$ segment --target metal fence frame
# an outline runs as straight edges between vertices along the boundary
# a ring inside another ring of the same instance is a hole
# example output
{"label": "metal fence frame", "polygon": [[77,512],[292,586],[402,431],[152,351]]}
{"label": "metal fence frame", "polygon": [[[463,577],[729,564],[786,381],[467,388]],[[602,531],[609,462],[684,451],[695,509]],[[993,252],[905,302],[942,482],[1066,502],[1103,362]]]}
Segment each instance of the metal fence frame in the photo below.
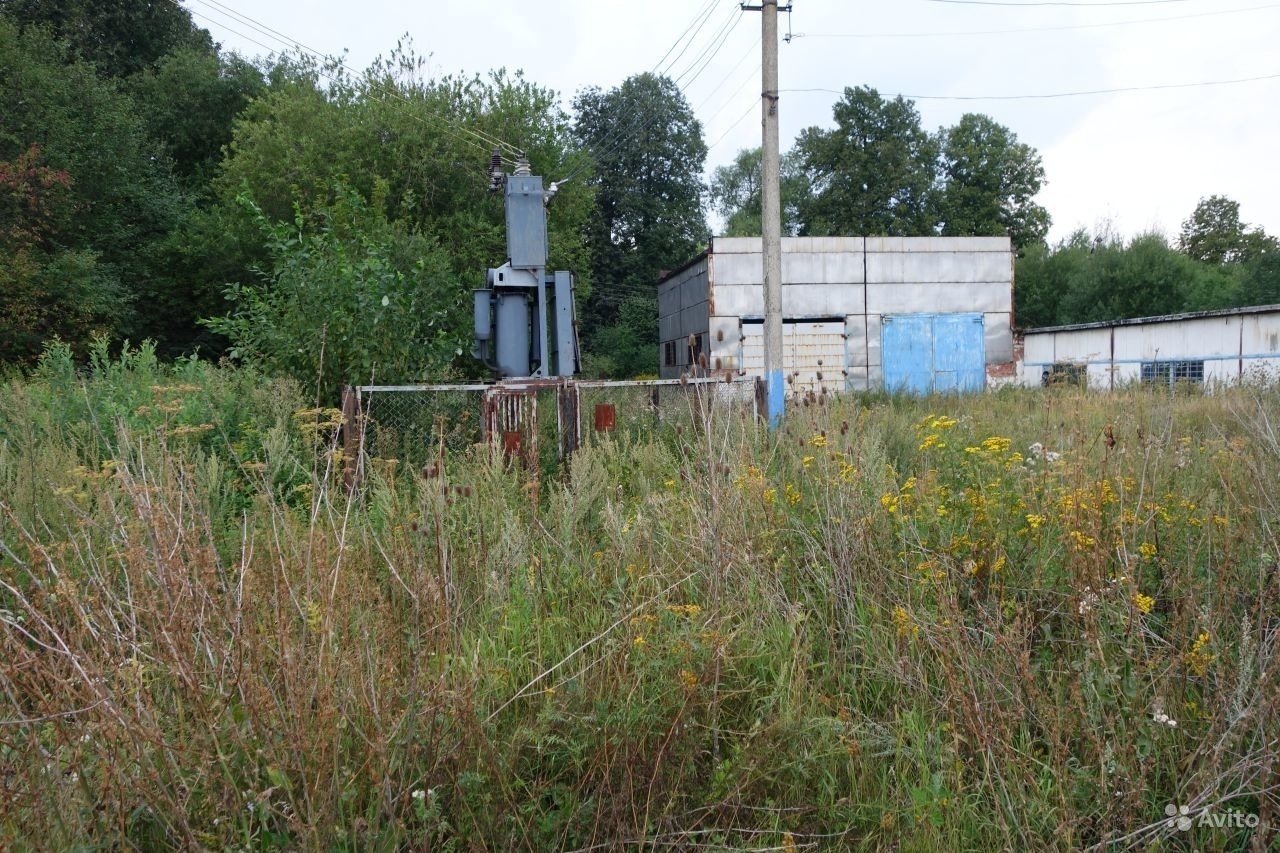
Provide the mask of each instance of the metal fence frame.
{"label": "metal fence frame", "polygon": [[[601,424],[599,414],[582,412],[582,393],[618,391],[646,392],[655,421],[660,421],[663,389],[715,391],[718,385],[733,388],[729,396],[749,401],[753,420],[758,420],[762,409],[760,381],[755,377],[725,376],[651,380],[577,380],[569,378],[507,380],[494,383],[471,383],[349,386],[343,392],[344,436],[344,455],[348,462],[346,481],[349,488],[364,477],[369,458],[366,434],[370,426],[370,412],[375,395],[403,393],[432,394],[458,393],[479,395],[478,441],[502,451],[507,456],[520,458],[530,468],[552,461],[563,461],[581,446],[584,435],[614,428],[607,412]],[[546,417],[547,402],[538,402],[554,396],[554,442],[552,438],[551,420]],[[584,424],[584,413],[594,417],[594,429]],[[443,436],[435,439],[443,446]]]}

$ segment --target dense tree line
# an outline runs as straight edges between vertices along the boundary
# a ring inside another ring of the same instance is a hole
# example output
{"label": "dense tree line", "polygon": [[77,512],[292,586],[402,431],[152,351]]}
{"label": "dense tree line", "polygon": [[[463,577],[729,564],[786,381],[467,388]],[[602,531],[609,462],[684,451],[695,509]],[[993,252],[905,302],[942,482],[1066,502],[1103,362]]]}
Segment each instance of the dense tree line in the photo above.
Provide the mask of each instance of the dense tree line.
{"label": "dense tree line", "polygon": [[1274,238],[1240,221],[1238,204],[1220,195],[1202,200],[1183,225],[1176,244],[1171,245],[1162,234],[1146,233],[1127,240],[1106,231],[1092,236],[1081,230],[1055,245],[1033,244],[1018,258],[1015,271],[1015,311],[1019,326],[1030,327],[1088,322],[1253,305],[1280,303],[1280,246]]}
{"label": "dense tree line", "polygon": [[[586,364],[592,372],[628,377],[657,367],[655,281],[706,245],[708,204],[716,206],[732,235],[760,233],[759,150],[744,151],[703,184],[707,148],[701,126],[679,88],[668,78],[642,73],[609,90],[586,86],[563,107],[558,95],[514,73],[429,78],[411,46],[401,45],[363,72],[300,55],[250,61],[220,48],[178,4],[153,0],[0,0],[0,362],[30,365],[54,337],[82,351],[92,336],[156,341],[161,353],[231,354],[329,390],[345,380],[404,381],[480,373],[470,353],[470,291],[505,254],[502,198],[489,190],[487,162],[493,140],[526,154],[535,171],[561,184],[549,211],[551,264],[577,273]],[[988,116],[967,114],[953,127],[926,132],[914,104],[862,87],[847,89],[833,109],[833,126],[806,128],[783,159],[783,215],[786,234],[1010,235],[1019,251],[1016,298],[1022,326],[1280,300],[1280,268],[1274,239],[1240,222],[1238,204],[1215,196],[1196,208],[1174,247],[1155,234],[1132,239],[1078,234],[1052,247],[1044,243],[1049,214],[1034,200],[1045,178],[1038,153]]]}
{"label": "dense tree line", "polygon": [[[928,133],[913,103],[900,96],[888,100],[870,87],[847,88],[833,109],[834,128],[805,128],[783,159],[781,182],[784,233],[805,236],[847,235],[902,236],[1010,236],[1018,250],[1044,240],[1050,221],[1047,211],[1033,200],[1045,181],[1038,152],[1017,140],[1016,134],[984,115],[966,114],[955,126]],[[716,169],[710,188],[711,199],[725,219],[729,234],[760,234],[760,149],[742,151],[732,164]]]}

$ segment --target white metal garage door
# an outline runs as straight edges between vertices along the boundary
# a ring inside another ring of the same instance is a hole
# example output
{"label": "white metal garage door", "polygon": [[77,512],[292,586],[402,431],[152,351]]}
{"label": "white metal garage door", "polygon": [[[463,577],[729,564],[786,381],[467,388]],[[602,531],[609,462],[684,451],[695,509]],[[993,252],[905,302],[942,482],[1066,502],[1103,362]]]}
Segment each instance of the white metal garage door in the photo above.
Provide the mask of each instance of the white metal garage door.
{"label": "white metal garage door", "polygon": [[[828,393],[844,391],[846,386],[847,349],[844,320],[822,320],[818,321],[783,321],[783,369],[788,378],[786,390],[788,396],[809,391],[816,393],[825,388]],[[747,374],[764,375],[763,321],[744,321],[740,366]]]}

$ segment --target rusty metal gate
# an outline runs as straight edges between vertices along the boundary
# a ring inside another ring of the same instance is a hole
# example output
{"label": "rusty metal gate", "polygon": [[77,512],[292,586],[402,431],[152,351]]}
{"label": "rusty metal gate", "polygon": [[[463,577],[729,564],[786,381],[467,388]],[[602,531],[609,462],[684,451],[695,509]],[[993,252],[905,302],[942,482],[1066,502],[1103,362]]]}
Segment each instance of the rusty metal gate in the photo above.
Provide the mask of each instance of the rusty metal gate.
{"label": "rusty metal gate", "polygon": [[577,449],[579,441],[579,396],[576,384],[567,379],[506,382],[491,386],[484,392],[482,403],[482,419],[485,439],[492,444],[499,444],[506,455],[522,459],[527,467],[535,468],[541,464],[543,451],[550,436],[543,435],[551,421],[545,409],[554,408],[555,459],[565,459]]}

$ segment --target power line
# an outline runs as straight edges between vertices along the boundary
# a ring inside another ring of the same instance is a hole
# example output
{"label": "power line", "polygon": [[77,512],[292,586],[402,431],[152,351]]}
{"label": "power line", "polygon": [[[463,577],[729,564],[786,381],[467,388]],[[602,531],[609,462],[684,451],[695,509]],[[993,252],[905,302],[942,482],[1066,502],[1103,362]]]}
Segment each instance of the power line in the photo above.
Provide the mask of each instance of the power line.
{"label": "power line", "polygon": [[[968,101],[991,100],[1021,100],[1050,99],[1120,93],[1232,85],[1276,79],[1280,79],[1279,73],[1243,78],[1192,82],[1188,83],[1160,84],[1102,89],[1047,93],[1011,95],[938,95],[899,94],[893,96],[913,100]],[[783,89],[782,92],[801,93],[813,93],[817,92],[844,95],[844,90],[816,88]]]}
{"label": "power line", "polygon": [[1194,19],[1280,8],[1280,3],[1270,3],[1263,5],[1241,8],[1163,17],[1083,24],[989,30],[920,32],[860,33],[795,33],[793,38],[872,39],[879,38],[918,38],[1001,35],[1094,29]]}
{"label": "power line", "polygon": [[[740,17],[736,9],[730,9],[730,14],[721,26],[711,37],[701,54],[693,59],[683,72],[671,79],[670,73],[675,64],[674,60],[663,67],[663,61],[659,62],[651,73],[669,77],[682,96],[705,70],[723,47]],[[590,166],[593,152],[597,161],[608,158],[639,133],[653,125],[655,120],[647,119],[643,111],[638,111],[629,123],[620,123],[596,146],[594,152],[584,150],[581,154],[581,163],[556,183],[561,184],[578,176]],[[697,29],[689,40],[690,45],[702,30],[710,16],[710,9],[705,12],[700,12],[697,19]],[[659,93],[651,92],[646,101],[646,106],[653,106]],[[712,10],[716,0],[712,0]],[[681,84],[685,77],[690,78]]]}
{"label": "power line", "polygon": [[[713,47],[704,52],[704,58],[699,66],[696,59],[675,82],[684,91],[698,79],[718,53],[742,19],[742,15],[731,12],[729,17],[716,35],[712,36],[711,43]],[[692,71],[693,73],[688,81],[681,86],[681,81]],[[693,71],[696,65],[697,70]]]}
{"label": "power line", "polygon": [[[669,76],[670,71],[696,39],[713,13],[717,0],[709,0],[673,45],[655,65],[650,73],[660,76]],[[636,114],[629,128],[619,123],[600,143],[598,147],[612,153],[616,143],[625,140],[626,135],[638,129],[638,123],[643,119],[642,115]],[[577,168],[571,171],[560,183],[569,180],[584,171],[590,162],[586,151],[581,154],[582,161]],[[672,53],[682,42],[686,45],[671,61],[667,62]],[[651,94],[648,103],[650,106],[657,95]]]}
{"label": "power line", "polygon": [[[754,100],[745,112],[737,119],[720,135],[715,142],[708,146],[708,152],[717,146],[744,120],[758,107],[758,103]],[[800,90],[789,90],[785,89],[779,91],[783,92],[802,91]]]}
{"label": "power line", "polygon": [[[684,41],[684,46],[665,68],[673,67],[684,55],[713,13],[715,6],[716,0],[709,0],[704,9],[686,29],[673,45],[664,55],[654,67],[655,72],[665,64],[667,59],[680,43]],[[693,29],[696,22],[697,28]],[[689,40],[685,41],[687,35]]]}
{"label": "power line", "polygon": [[[759,45],[759,38],[750,44],[748,48],[726,74],[712,87],[711,94],[705,99],[695,108],[695,112],[702,109],[720,89],[737,71],[742,64],[746,59],[754,54],[758,53]],[[760,63],[756,63],[758,72]]]}
{"label": "power line", "polygon": [[[260,34],[334,65],[356,78],[360,75],[334,57],[330,57],[216,0],[195,0],[216,13],[249,27]],[[459,141],[473,146],[487,154],[494,148],[519,157],[521,153],[519,149],[486,132],[470,128],[445,116],[427,113],[445,124],[444,130]],[[220,21],[216,21],[192,8],[191,13],[273,53],[277,51]],[[412,108],[420,107],[398,91],[391,90],[384,93]],[[326,72],[321,68],[316,68],[317,73],[334,83],[339,82],[339,78]],[[403,113],[425,124],[417,111]],[[510,166],[515,161],[505,155],[500,155]],[[180,0],[170,0],[177,6],[182,7]],[[472,138],[468,139],[461,137],[458,132]]]}
{"label": "power line", "polygon": [[[625,143],[653,125],[654,120],[647,120],[643,112],[638,112],[629,125],[619,124],[597,147],[596,158],[600,161],[611,156]],[[717,45],[716,41],[726,29],[723,23],[720,29],[711,38],[708,44],[716,44],[714,50],[704,49],[701,56],[696,57],[679,76],[670,79],[682,95],[701,73],[701,70],[682,85],[681,82],[704,56],[709,62],[724,44],[723,38]],[[657,91],[649,94],[645,106],[653,106],[658,96]],[[670,77],[670,73],[675,63],[671,62],[660,73]],[[584,151],[584,161],[576,172],[582,172],[590,162],[586,157]],[[730,17],[726,19],[726,25],[739,16],[731,10]],[[710,16],[709,14],[699,23],[699,33]]]}

